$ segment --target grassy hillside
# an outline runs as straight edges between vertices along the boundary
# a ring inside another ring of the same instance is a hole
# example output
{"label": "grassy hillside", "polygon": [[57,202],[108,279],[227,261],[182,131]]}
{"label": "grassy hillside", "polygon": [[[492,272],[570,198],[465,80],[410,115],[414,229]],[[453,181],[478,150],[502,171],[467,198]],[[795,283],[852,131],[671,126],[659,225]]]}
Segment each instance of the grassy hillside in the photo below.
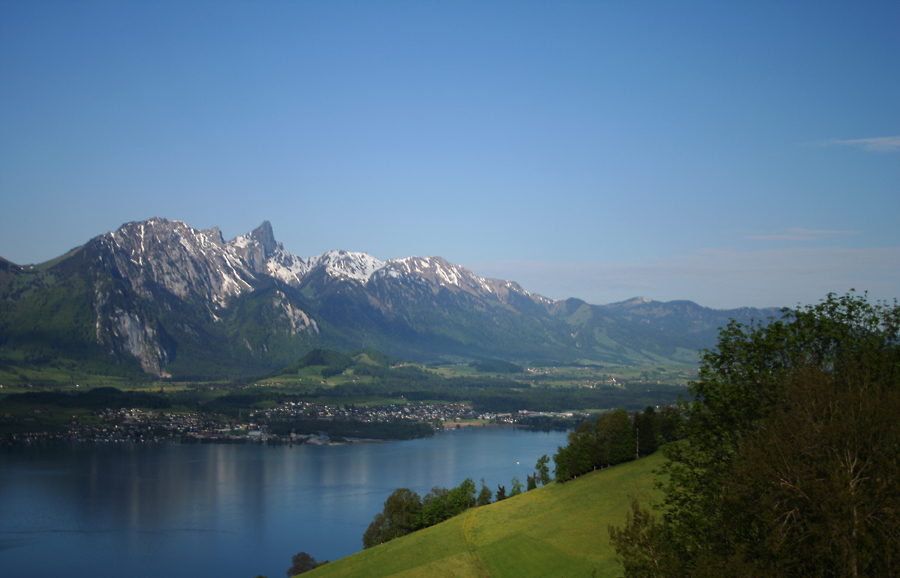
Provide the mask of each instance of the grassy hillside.
{"label": "grassy hillside", "polygon": [[658,452],[652,456],[589,474],[566,484],[554,483],[489,506],[473,509],[441,524],[330,563],[305,575],[311,578],[383,577],[404,578],[417,576],[490,578],[607,577],[621,576],[621,568],[615,561],[615,554],[609,543],[607,528],[610,524],[622,525],[632,496],[645,498],[654,494],[652,470],[661,464],[663,456]]}

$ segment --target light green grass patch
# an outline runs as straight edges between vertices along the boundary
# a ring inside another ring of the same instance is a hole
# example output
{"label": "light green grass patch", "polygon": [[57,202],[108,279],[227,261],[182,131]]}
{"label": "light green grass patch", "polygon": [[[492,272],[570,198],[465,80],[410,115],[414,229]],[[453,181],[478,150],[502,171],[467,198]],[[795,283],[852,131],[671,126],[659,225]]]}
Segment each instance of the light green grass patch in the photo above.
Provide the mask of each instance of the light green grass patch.
{"label": "light green grass patch", "polygon": [[588,474],[565,484],[554,483],[500,502],[470,510],[446,522],[328,564],[310,573],[310,578],[348,577],[372,577],[453,576],[487,578],[514,578],[568,576],[611,578],[621,575],[622,568],[615,560],[615,553],[609,542],[608,529],[610,525],[623,525],[632,496],[646,500],[656,496],[652,471],[663,463],[663,456],[658,453],[646,458]]}
{"label": "light green grass patch", "polygon": [[551,545],[523,534],[508,536],[478,551],[491,578],[568,578],[574,576],[590,577],[598,569],[594,565],[567,555]]}

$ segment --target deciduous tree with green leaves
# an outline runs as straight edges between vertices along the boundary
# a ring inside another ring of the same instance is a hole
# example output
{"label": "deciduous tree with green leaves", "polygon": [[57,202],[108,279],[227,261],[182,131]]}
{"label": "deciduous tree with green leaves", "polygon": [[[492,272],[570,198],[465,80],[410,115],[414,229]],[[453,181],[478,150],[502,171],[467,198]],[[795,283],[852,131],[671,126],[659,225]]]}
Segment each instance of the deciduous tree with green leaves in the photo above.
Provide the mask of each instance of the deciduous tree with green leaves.
{"label": "deciduous tree with green leaves", "polygon": [[[567,434],[568,445],[559,448],[553,458],[555,465],[555,479],[559,482],[565,482],[591,471],[635,459],[637,455],[637,447],[632,423],[626,410],[618,409],[602,414],[593,424],[587,420]],[[655,419],[651,413],[650,419]]]}
{"label": "deciduous tree with green leaves", "polygon": [[475,494],[476,490],[474,482],[471,478],[467,478],[458,486],[450,490],[446,500],[448,517],[453,517],[476,505],[476,499]]}
{"label": "deciduous tree with green leaves", "polygon": [[288,578],[310,571],[320,565],[312,556],[305,552],[300,552],[292,557],[292,566],[285,572]]}
{"label": "deciduous tree with green leaves", "polygon": [[449,490],[445,488],[434,486],[430,492],[423,498],[422,505],[422,509],[420,513],[421,527],[427,527],[435,525],[445,520],[449,517],[447,513],[446,505],[446,501]]}
{"label": "deciduous tree with green leaves", "polygon": [[543,485],[549,484],[551,480],[550,476],[549,463],[550,459],[548,455],[545,454],[538,459],[535,467],[537,480]]}
{"label": "deciduous tree with green leaves", "polygon": [[703,352],[699,380],[690,387],[694,400],[683,404],[685,442],[665,445],[668,460],[661,473],[665,500],[655,506],[656,516],[635,502],[624,528],[610,528],[611,538],[629,577],[796,576],[847,577],[899,575],[900,571],[900,502],[896,488],[900,482],[900,313],[897,302],[870,304],[864,295],[850,294],[840,297],[831,294],[818,305],[783,310],[780,320],[744,326],[734,322],[721,331],[717,349]]}
{"label": "deciduous tree with green leaves", "polygon": [[364,534],[363,539],[364,548],[369,548],[415,531],[421,526],[421,519],[422,501],[417,493],[406,488],[398,488],[385,501],[383,511],[377,514]]}
{"label": "deciduous tree with green leaves", "polygon": [[513,497],[521,494],[524,486],[521,483],[517,477],[513,477],[511,483],[511,490],[508,497]]}

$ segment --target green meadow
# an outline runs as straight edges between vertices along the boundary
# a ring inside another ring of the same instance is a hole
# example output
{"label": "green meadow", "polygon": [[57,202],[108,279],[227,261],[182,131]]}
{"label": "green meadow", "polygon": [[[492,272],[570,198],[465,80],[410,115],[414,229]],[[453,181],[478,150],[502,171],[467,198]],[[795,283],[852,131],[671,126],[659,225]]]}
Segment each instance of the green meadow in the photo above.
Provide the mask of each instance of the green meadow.
{"label": "green meadow", "polygon": [[565,484],[553,483],[494,504],[471,509],[456,517],[437,525],[327,564],[307,574],[311,578],[333,578],[370,577],[374,578],[441,577],[482,578],[613,577],[620,576],[622,569],[609,542],[608,525],[623,525],[632,497],[647,498],[656,496],[652,471],[662,464],[663,456],[659,451],[651,456],[588,474]]}

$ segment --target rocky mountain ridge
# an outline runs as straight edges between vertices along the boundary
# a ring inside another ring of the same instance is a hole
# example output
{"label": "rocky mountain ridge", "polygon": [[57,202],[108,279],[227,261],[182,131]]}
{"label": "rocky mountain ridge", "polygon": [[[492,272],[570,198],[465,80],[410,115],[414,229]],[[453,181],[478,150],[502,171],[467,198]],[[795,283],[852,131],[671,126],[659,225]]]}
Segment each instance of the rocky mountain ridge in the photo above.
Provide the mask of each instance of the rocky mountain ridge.
{"label": "rocky mountain ridge", "polygon": [[[138,365],[141,371],[163,377],[201,377],[215,375],[244,375],[287,365],[315,346],[342,349],[369,347],[417,360],[491,358],[521,361],[537,359],[617,361],[691,359],[696,349],[715,339],[715,326],[724,325],[732,312],[716,312],[689,302],[660,303],[642,298],[608,306],[590,305],[576,299],[556,301],[528,292],[515,282],[481,277],[440,257],[411,257],[381,261],[363,252],[333,251],[305,259],[285,250],[267,221],[251,232],[226,242],[218,228],[196,230],[181,222],[155,218],[123,225],[46,264],[22,268],[3,260],[0,270],[0,350],[35,359],[66,357],[122,366]],[[771,316],[772,310],[736,310],[741,318]]]}

